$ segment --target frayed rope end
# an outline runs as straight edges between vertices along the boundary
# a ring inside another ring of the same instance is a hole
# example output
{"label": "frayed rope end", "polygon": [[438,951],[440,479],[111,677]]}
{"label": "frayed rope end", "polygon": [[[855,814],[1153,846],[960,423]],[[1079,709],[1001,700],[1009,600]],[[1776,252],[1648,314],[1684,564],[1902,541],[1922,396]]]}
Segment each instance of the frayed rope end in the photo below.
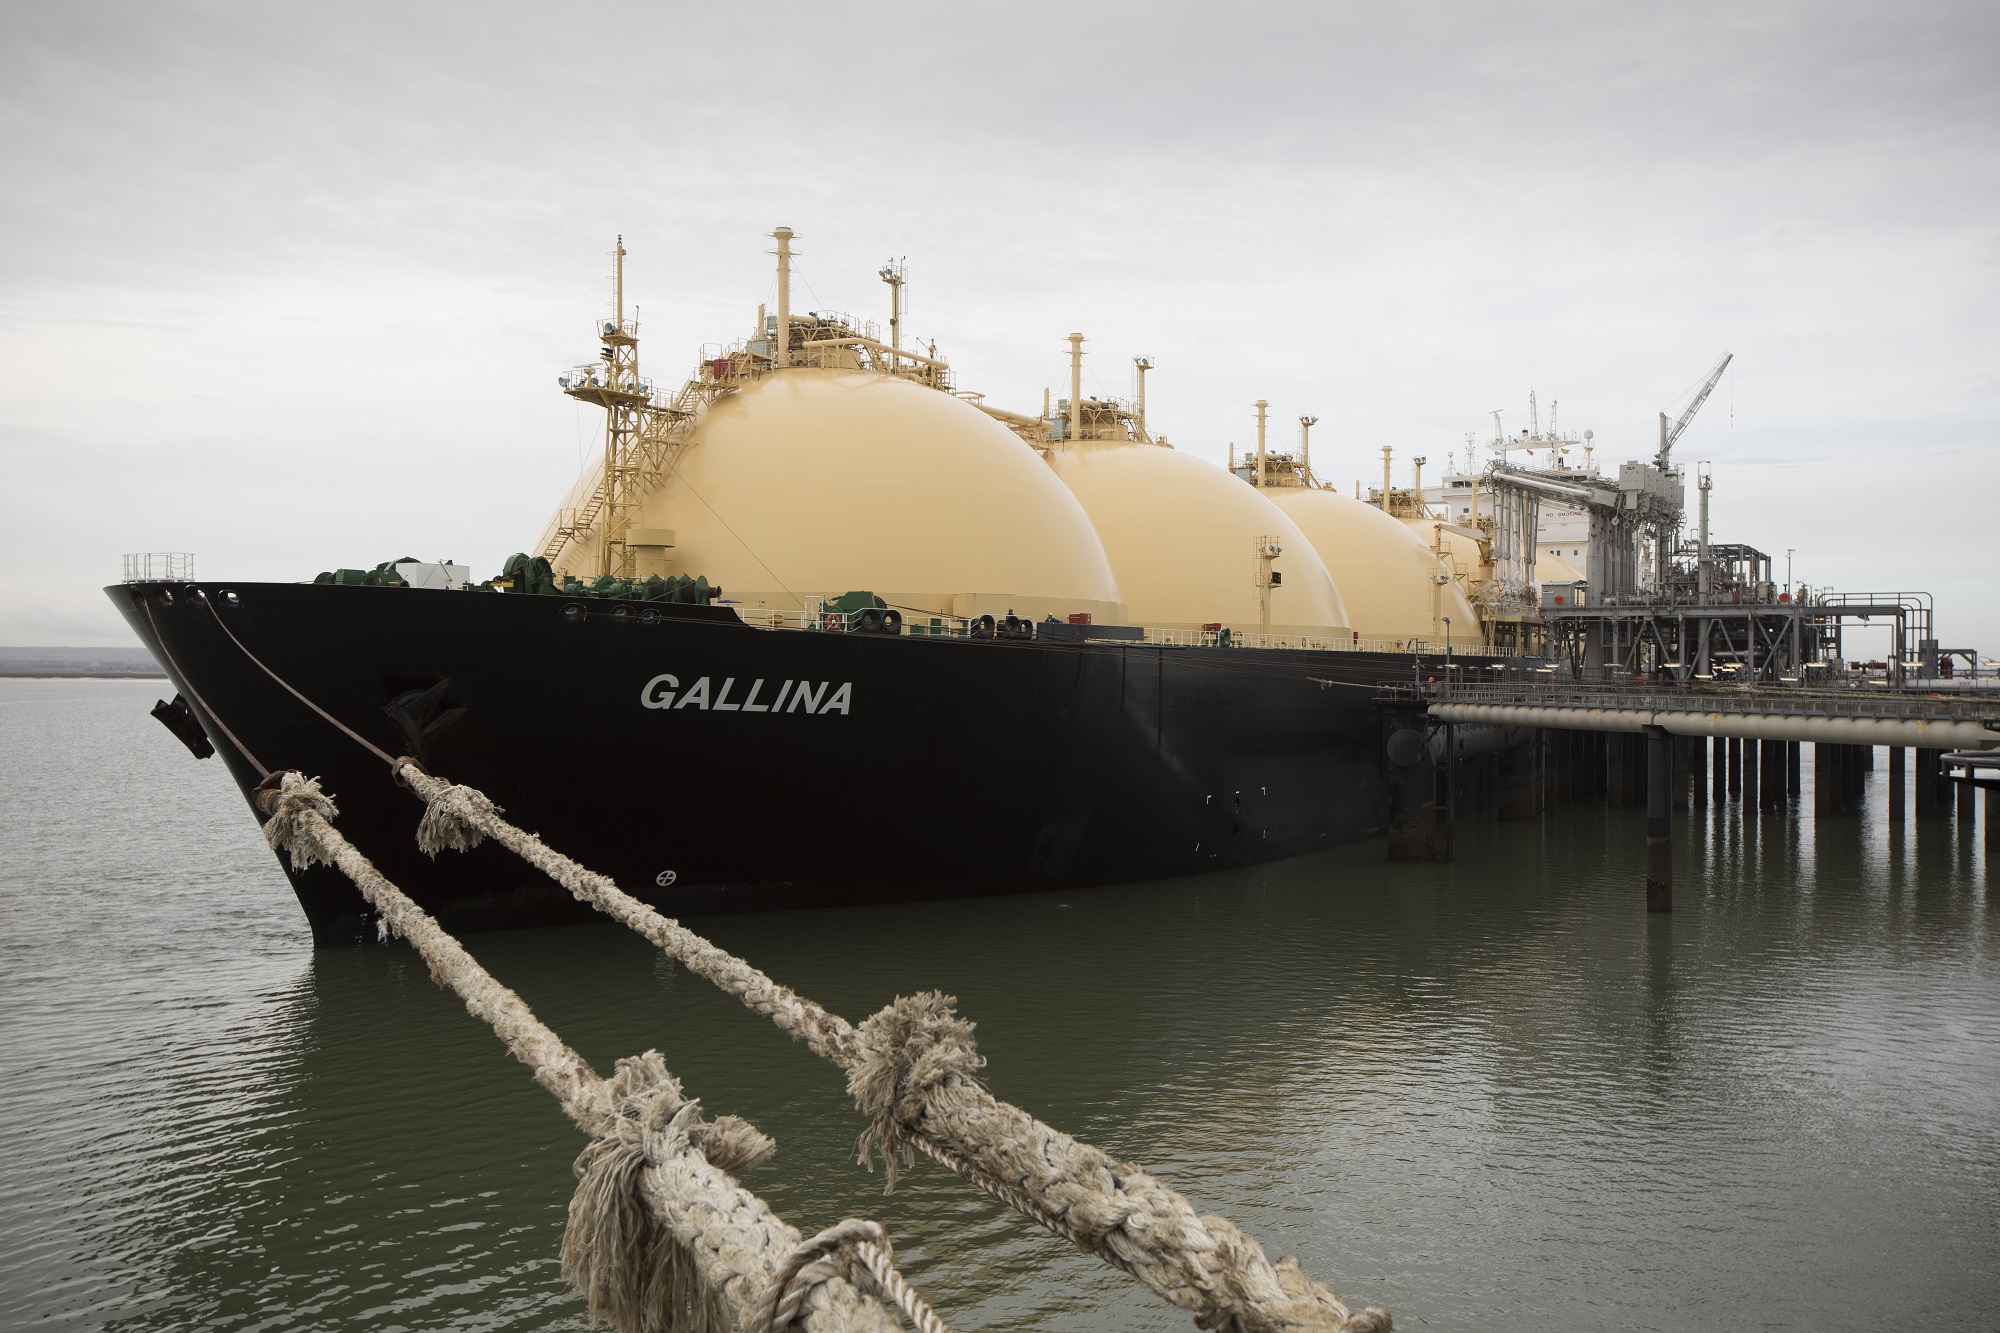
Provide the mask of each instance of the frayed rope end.
{"label": "frayed rope end", "polygon": [[885,1170],[885,1192],[893,1189],[901,1166],[912,1165],[915,1156],[896,1131],[923,1118],[927,1098],[952,1082],[977,1085],[977,1072],[987,1063],[978,1053],[973,1039],[974,1024],[953,1012],[954,997],[934,991],[898,998],[864,1022],[853,1034],[854,1063],[849,1067],[848,1088],[858,1107],[872,1122],[857,1141],[858,1161],[872,1171],[874,1156],[881,1155]]}
{"label": "frayed rope end", "polygon": [[417,833],[419,848],[434,858],[441,850],[469,851],[485,840],[486,834],[478,825],[483,818],[497,816],[501,809],[482,793],[469,787],[454,785],[444,788],[429,800]]}
{"label": "frayed rope end", "polygon": [[337,815],[337,808],[331,798],[324,794],[317,779],[308,778],[294,770],[285,770],[269,776],[256,790],[253,800],[269,818],[263,830],[270,848],[287,854],[293,869],[302,871],[317,863],[332,863],[332,857],[302,822],[308,812],[330,823]]}
{"label": "frayed rope end", "polygon": [[732,1323],[722,1294],[708,1288],[692,1256],[655,1217],[643,1194],[645,1174],[660,1161],[680,1151],[698,1151],[715,1167],[733,1173],[767,1159],[775,1149],[774,1141],[733,1115],[703,1122],[698,1101],[686,1100],[657,1051],[621,1060],[607,1088],[611,1109],[605,1128],[575,1160],[578,1184],[570,1204],[562,1249],[562,1270],[566,1279],[587,1299],[590,1322],[606,1321],[623,1333],[731,1333]]}

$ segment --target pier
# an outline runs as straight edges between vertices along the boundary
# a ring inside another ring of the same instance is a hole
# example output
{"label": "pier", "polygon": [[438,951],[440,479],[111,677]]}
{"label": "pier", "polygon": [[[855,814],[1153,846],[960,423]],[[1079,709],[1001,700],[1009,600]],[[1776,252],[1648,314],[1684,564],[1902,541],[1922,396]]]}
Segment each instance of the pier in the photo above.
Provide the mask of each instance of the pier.
{"label": "pier", "polygon": [[1553,802],[1602,796],[1614,804],[1646,803],[1647,816],[1646,905],[1651,912],[1672,911],[1672,812],[1739,801],[1745,814],[1782,812],[1804,790],[1802,745],[1812,745],[1814,818],[1855,814],[1878,748],[1887,750],[1889,819],[1975,818],[1975,801],[1985,791],[1985,837],[1990,848],[2000,843],[2000,691],[1950,695],[1876,688],[1818,689],[1751,685],[1703,688],[1463,682],[1447,671],[1445,680],[1382,691],[1391,792],[1389,858],[1402,861],[1453,860],[1453,825],[1460,816],[1492,813],[1502,820],[1532,819]]}

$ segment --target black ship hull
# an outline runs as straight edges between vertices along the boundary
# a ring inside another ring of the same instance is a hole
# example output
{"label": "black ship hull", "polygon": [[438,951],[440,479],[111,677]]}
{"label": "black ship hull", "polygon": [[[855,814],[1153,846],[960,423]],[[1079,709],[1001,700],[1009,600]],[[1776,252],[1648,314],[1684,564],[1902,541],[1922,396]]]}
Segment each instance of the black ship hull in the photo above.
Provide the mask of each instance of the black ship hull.
{"label": "black ship hull", "polygon": [[[413,754],[440,776],[482,789],[524,826],[673,915],[974,895],[1161,878],[1299,855],[1380,833],[1388,815],[1376,686],[1411,677],[1409,656],[1147,645],[1136,642],[939,638],[750,628],[725,607],[633,607],[564,597],[339,586],[141,583],[106,590],[179,689],[247,797],[268,767],[316,775],[339,804],[343,832],[450,930],[460,931],[581,919],[589,912],[517,859],[493,846],[427,859],[413,839],[421,808],[377,757],[298,696],[390,755]],[[365,903],[335,870],[287,871],[319,944],[344,943],[373,932]]]}

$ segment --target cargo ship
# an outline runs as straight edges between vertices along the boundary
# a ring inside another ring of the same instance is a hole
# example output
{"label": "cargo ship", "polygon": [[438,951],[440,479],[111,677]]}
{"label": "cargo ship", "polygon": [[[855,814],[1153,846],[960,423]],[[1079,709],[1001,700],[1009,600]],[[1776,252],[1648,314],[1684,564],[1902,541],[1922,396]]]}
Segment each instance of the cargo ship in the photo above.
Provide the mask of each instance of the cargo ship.
{"label": "cargo ship", "polygon": [[[667,911],[685,915],[1013,892],[1162,878],[1301,855],[1382,832],[1390,804],[1378,688],[1443,668],[1503,667],[1482,625],[1502,624],[1440,552],[1387,509],[1341,495],[1312,474],[1305,417],[1297,450],[1269,448],[1266,403],[1255,404],[1257,452],[1229,471],[1176,449],[1145,421],[1143,356],[1132,400],[1082,394],[1083,336],[1069,335],[1069,395],[1017,414],[960,389],[935,343],[904,345],[903,267],[889,264],[890,326],[789,306],[791,232],[777,228],[777,309],[759,309],[749,337],[704,349],[691,376],[670,392],[640,373],[638,325],[625,317],[623,238],[616,249],[612,317],[595,321],[599,356],[560,375],[562,391],[605,412],[604,450],[554,509],[541,538],[484,581],[453,565],[404,559],[288,585],[216,581],[142,563],[107,592],[181,695],[157,711],[197,753],[212,747],[248,797],[272,770],[298,769],[322,778],[349,837],[452,930],[579,920],[587,912],[512,857],[491,848],[429,860],[415,847],[416,801],[391,781],[385,760],[402,754],[487,793],[518,821]],[[286,868],[318,943],[331,946],[373,934],[364,902],[335,871]]]}

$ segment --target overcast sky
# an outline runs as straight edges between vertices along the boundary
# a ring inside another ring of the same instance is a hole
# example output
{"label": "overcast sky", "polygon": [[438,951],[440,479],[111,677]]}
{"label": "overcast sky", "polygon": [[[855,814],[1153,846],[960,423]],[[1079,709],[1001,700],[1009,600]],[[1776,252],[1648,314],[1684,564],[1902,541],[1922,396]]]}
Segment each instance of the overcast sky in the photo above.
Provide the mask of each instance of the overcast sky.
{"label": "overcast sky", "polygon": [[554,378],[596,351],[590,321],[606,311],[611,238],[623,232],[647,369],[677,382],[703,344],[739,338],[773,287],[765,234],[781,222],[799,232],[799,306],[883,316],[882,260],[909,257],[912,332],[939,341],[964,387],[1028,411],[1066,377],[1064,334],[1088,334],[1087,387],[1128,395],[1133,353],[1153,355],[1148,418],[1182,447],[1216,459],[1251,435],[1257,397],[1284,423],[1315,413],[1314,463],[1342,485],[1379,472],[1379,446],[1440,462],[1499,407],[1518,430],[1531,386],[1568,429],[1594,429],[1602,465],[1649,452],[1657,425],[1727,348],[1737,359],[1676,455],[1714,463],[1716,538],[1760,545],[1818,585],[1935,590],[1943,638],[2000,652],[2000,599],[1990,589],[2000,465],[2000,283],[2000,7],[1989,4],[936,5],[221,5],[8,4],[0,58],[0,555],[0,643],[129,642],[102,593],[126,550],[193,550],[206,577],[287,580],[407,554],[469,562],[481,577],[534,539],[600,428]]}

